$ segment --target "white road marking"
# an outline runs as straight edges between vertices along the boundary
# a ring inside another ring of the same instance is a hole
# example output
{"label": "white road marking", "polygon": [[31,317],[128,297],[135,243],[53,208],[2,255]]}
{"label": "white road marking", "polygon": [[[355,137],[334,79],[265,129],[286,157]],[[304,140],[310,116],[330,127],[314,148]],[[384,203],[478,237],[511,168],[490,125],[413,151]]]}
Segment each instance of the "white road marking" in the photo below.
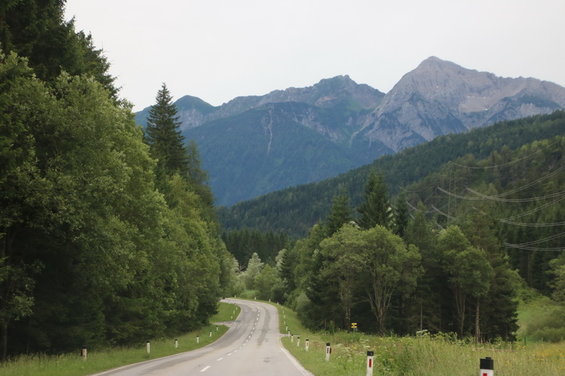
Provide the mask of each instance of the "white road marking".
{"label": "white road marking", "polygon": [[284,353],[293,364],[300,373],[305,376],[313,376],[312,374],[305,369],[303,367],[284,347],[280,346],[280,350]]}
{"label": "white road marking", "polygon": [[223,357],[221,357],[216,360],[219,361],[223,360]]}
{"label": "white road marking", "polygon": [[203,368],[200,372],[204,372],[210,368],[210,366],[207,366]]}

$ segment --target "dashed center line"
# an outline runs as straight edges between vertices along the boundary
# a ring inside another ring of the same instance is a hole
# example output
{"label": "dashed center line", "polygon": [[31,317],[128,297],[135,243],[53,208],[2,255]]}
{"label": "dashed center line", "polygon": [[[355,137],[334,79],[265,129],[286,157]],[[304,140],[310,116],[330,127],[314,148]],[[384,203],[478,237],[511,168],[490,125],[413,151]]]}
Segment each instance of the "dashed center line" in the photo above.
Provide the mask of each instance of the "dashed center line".
{"label": "dashed center line", "polygon": [[221,357],[216,360],[219,361],[223,360],[223,357]]}
{"label": "dashed center line", "polygon": [[212,366],[207,366],[203,368],[200,372],[204,372],[210,368]]}

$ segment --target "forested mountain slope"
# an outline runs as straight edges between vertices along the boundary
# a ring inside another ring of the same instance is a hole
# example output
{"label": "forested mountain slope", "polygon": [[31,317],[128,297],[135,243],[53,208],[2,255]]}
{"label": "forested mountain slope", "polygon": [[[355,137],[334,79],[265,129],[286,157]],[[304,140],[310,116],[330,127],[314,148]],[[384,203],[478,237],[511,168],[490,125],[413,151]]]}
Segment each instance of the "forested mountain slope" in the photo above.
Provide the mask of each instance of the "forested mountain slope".
{"label": "forested mountain slope", "polygon": [[316,183],[299,186],[276,192],[220,210],[220,220],[225,228],[232,229],[249,227],[270,231],[285,231],[293,235],[304,235],[311,226],[327,216],[334,196],[341,190],[350,196],[352,205],[358,205],[368,173],[373,169],[382,174],[392,194],[398,193],[401,187],[405,187],[440,169],[446,163],[469,154],[478,159],[486,158],[491,152],[504,148],[514,149],[531,142],[565,134],[565,112],[559,111],[549,115],[538,116],[512,121],[501,122],[489,127],[477,129],[464,134],[441,136],[430,142],[403,151],[395,155],[384,156],[370,164],[343,174],[335,178]]}
{"label": "forested mountain slope", "polygon": [[488,220],[509,254],[512,265],[529,285],[545,293],[549,293],[551,277],[549,262],[565,251],[565,181],[565,135],[557,136],[528,143],[514,150],[504,147],[494,151],[486,158],[478,159],[470,154],[445,164],[439,170],[403,190],[404,197],[412,208],[423,204],[429,217],[440,227],[468,222],[470,218]]}

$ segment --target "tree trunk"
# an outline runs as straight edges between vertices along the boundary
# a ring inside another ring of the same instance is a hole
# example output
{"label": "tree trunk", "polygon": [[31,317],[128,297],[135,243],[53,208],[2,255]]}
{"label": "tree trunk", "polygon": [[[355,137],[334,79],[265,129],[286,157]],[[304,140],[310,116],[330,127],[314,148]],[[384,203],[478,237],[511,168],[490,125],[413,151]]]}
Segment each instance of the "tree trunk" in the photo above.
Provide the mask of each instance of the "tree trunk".
{"label": "tree trunk", "polygon": [[476,343],[479,343],[481,334],[480,331],[480,300],[481,299],[477,298],[476,310],[475,319],[475,339]]}
{"label": "tree trunk", "polygon": [[423,305],[421,300],[420,303],[420,331],[423,330]]}
{"label": "tree trunk", "polygon": [[8,323],[4,321],[0,324],[0,342],[1,346],[0,353],[0,360],[4,361],[7,359],[7,355],[8,333]]}
{"label": "tree trunk", "polygon": [[463,294],[459,293],[455,295],[456,299],[456,303],[458,316],[459,326],[459,334],[462,338],[464,333],[465,322],[466,296]]}

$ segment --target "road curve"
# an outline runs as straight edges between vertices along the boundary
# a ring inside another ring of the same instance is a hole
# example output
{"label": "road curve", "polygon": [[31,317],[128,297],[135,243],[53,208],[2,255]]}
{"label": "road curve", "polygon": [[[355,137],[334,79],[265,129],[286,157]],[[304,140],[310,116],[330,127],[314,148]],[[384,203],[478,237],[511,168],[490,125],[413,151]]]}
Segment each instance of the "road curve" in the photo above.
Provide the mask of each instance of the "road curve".
{"label": "road curve", "polygon": [[240,315],[233,323],[228,331],[219,339],[213,343],[200,349],[131,365],[100,373],[92,376],[140,376],[144,375],[159,376],[184,376],[191,375],[214,376],[262,376],[266,375],[279,376],[312,376],[282,346],[280,341],[278,312],[274,306],[264,303],[235,299],[224,299],[225,302],[237,304],[241,309]]}

